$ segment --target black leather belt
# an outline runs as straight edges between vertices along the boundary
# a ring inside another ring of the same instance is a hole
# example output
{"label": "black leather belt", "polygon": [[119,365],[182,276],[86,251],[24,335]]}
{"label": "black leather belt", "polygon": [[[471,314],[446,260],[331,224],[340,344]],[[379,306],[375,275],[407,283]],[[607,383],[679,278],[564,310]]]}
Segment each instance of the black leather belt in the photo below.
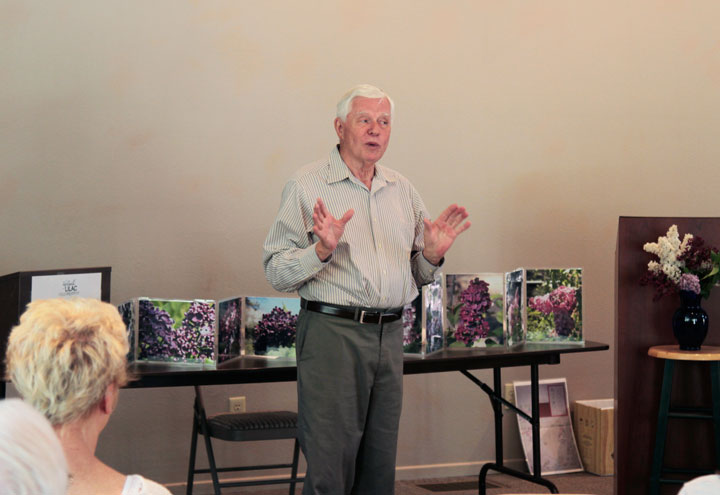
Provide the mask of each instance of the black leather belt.
{"label": "black leather belt", "polygon": [[360,323],[368,323],[372,324],[387,323],[395,321],[401,318],[403,309],[402,307],[385,309],[374,308],[352,307],[335,305],[301,299],[301,307],[307,310],[344,318],[351,319]]}

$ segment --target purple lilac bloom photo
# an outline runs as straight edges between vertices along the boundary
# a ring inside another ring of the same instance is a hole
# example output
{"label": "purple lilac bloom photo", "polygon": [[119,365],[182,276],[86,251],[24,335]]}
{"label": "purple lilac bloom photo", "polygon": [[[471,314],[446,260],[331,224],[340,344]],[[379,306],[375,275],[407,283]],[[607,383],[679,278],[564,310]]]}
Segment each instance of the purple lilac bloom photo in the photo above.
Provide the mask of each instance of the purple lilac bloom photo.
{"label": "purple lilac bloom photo", "polygon": [[294,344],[296,331],[297,316],[288,311],[278,307],[274,307],[270,313],[265,313],[255,327],[253,334],[253,347],[256,354],[262,355],[267,353],[268,348],[290,347]]}
{"label": "purple lilac bloom photo", "polygon": [[240,347],[242,323],[241,312],[241,298],[236,298],[230,300],[220,301],[218,305],[219,318],[218,323],[218,362],[222,362],[240,355],[241,351]]}
{"label": "purple lilac bloom photo", "polygon": [[527,340],[534,342],[579,342],[583,341],[582,328],[582,269],[578,268],[556,269],[527,269]]}
{"label": "purple lilac bloom photo", "polygon": [[422,334],[422,294],[419,294],[412,303],[405,305],[402,313],[403,333],[403,352],[411,354],[421,353],[423,341]]}
{"label": "purple lilac bloom photo", "polygon": [[447,316],[449,328],[448,335],[448,346],[453,347],[483,347],[491,345],[498,345],[504,343],[503,326],[503,283],[504,275],[497,273],[481,273],[483,274],[447,275],[447,289],[448,293],[447,310]]}
{"label": "purple lilac bloom photo", "polygon": [[[214,360],[214,332],[215,310],[214,303],[205,301],[167,301],[140,299],[139,304],[138,345],[138,359],[180,362],[207,362]],[[178,314],[174,320],[168,310]]]}
{"label": "purple lilac bloom photo", "polygon": [[460,299],[463,304],[460,314],[460,321],[455,332],[455,337],[457,341],[462,342],[469,346],[478,340],[487,336],[489,329],[489,324],[484,317],[485,312],[489,309],[492,303],[490,297],[488,288],[490,284],[477,278],[470,282],[467,288],[461,293]]}

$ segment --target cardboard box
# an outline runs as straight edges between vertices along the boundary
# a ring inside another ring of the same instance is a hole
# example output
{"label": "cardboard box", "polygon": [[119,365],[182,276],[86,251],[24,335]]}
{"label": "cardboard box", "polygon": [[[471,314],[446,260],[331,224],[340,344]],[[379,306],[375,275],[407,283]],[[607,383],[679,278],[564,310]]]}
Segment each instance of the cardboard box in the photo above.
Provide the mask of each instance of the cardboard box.
{"label": "cardboard box", "polygon": [[599,400],[583,400],[574,402],[574,412],[573,423],[579,451],[586,471],[598,475],[614,475],[614,399],[601,399]]}

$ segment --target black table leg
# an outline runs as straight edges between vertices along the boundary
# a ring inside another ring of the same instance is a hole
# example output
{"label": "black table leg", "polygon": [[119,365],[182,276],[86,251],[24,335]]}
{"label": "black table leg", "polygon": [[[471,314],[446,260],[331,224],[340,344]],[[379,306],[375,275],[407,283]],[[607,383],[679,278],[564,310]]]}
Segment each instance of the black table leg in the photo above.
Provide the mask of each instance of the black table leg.
{"label": "black table leg", "polygon": [[531,365],[531,413],[533,462],[533,470],[532,475],[537,478],[541,478],[541,464],[540,441],[540,423],[539,400],[539,374],[538,365]]}
{"label": "black table leg", "polygon": [[[466,370],[460,370],[463,374],[481,388],[490,398],[494,414],[496,462],[483,464],[478,477],[479,495],[486,495],[486,479],[488,472],[492,470],[527,481],[544,486],[552,493],[556,494],[560,492],[553,483],[546,479],[542,478],[541,471],[539,392],[539,368],[538,364],[531,364],[531,416],[502,398],[502,388],[500,368],[493,368],[494,372],[493,378],[494,390]],[[532,424],[533,450],[533,473],[527,474],[504,466],[503,459],[502,409],[503,404]]]}
{"label": "black table leg", "polygon": [[[495,438],[496,464],[502,466],[504,461],[503,444],[502,417],[503,419],[502,404],[498,401],[493,400],[491,402],[493,406],[495,433]],[[501,368],[493,368],[494,390],[495,396],[502,397],[502,391]]]}

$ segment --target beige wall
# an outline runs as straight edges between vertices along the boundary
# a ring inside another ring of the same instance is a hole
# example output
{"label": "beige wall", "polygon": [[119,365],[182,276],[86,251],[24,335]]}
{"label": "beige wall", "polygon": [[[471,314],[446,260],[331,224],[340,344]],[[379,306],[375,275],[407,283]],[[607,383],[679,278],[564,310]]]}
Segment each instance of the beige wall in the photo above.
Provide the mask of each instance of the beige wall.
{"label": "beige wall", "polygon": [[[315,1],[53,1],[1,0],[0,9],[0,274],[22,270],[111,265],[113,303],[140,295],[175,298],[273,295],[261,268],[261,244],[276,211],[283,182],[297,167],[326,155],[336,140],[331,125],[335,102],[348,86],[367,81],[385,88],[397,101],[393,135],[385,162],[413,180],[434,215],[452,201],[467,206],[474,224],[449,255],[445,272],[504,271],[520,266],[583,266],[586,338],[612,344],[615,238],[618,215],[718,216],[717,173],[720,154],[720,5],[714,1],[373,1],[361,2]],[[490,406],[470,382],[458,374],[407,377],[398,464],[404,477],[476,471],[476,464],[493,457]],[[183,481],[191,415],[189,390],[123,390],[120,408],[102,439],[100,454],[119,469],[143,473],[167,483]],[[573,399],[612,396],[612,353],[564,357],[561,365],[541,369],[541,377],[567,376]],[[250,408],[295,407],[293,384],[216,388],[211,391],[213,407],[222,408],[227,395],[245,393]],[[516,435],[511,437],[508,459],[521,458]],[[513,371],[505,378],[526,379],[528,373]]]}

